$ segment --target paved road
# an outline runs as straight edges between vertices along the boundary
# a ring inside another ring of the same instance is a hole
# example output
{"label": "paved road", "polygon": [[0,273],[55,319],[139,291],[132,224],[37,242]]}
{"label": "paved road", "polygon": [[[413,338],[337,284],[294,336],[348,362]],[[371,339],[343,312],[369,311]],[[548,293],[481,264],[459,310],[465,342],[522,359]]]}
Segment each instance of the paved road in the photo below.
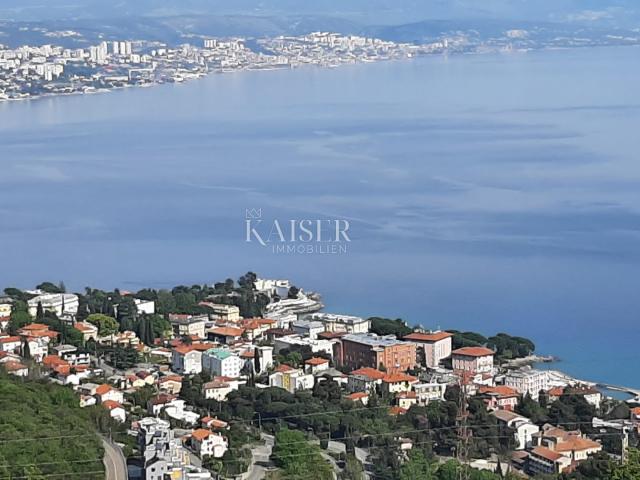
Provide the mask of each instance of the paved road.
{"label": "paved road", "polygon": [[128,472],[125,458],[119,447],[115,446],[103,438],[103,445],[105,450],[105,454],[103,460],[106,470],[106,480],[128,480]]}
{"label": "paved road", "polygon": [[261,480],[265,478],[267,470],[272,466],[270,458],[274,444],[274,438],[272,435],[262,434],[262,438],[266,444],[257,446],[252,449],[252,462],[246,480]]}

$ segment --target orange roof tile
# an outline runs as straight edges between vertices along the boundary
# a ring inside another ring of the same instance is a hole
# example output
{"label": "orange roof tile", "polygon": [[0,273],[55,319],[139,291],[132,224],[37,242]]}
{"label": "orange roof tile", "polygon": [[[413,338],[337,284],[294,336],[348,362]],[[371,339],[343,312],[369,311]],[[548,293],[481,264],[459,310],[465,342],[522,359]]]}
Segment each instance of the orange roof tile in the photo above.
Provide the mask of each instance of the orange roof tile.
{"label": "orange roof tile", "polygon": [[46,355],[42,360],[43,365],[46,367],[52,368],[56,366],[67,365],[69,365],[69,363],[63,359],[56,355]]}
{"label": "orange roof tile", "polygon": [[6,337],[0,337],[0,343],[16,343],[21,341],[20,337],[18,336],[8,336]]}
{"label": "orange roof tile", "polygon": [[219,327],[211,330],[209,332],[215,335],[226,336],[238,337],[242,335],[246,331],[242,328],[228,327]]}
{"label": "orange roof tile", "polygon": [[123,406],[119,403],[115,401],[111,400],[107,400],[101,404],[109,410],[111,410],[115,408],[121,407]]}
{"label": "orange roof tile", "polygon": [[498,395],[502,397],[510,397],[519,396],[518,391],[510,387],[506,386],[494,386],[496,387],[481,386],[478,391],[481,394],[494,394]]}
{"label": "orange roof tile", "polygon": [[351,375],[364,376],[369,378],[369,380],[381,380],[385,377],[385,373],[370,367],[365,367],[353,371],[349,374]]}
{"label": "orange roof tile", "polygon": [[360,400],[364,398],[368,398],[369,396],[369,394],[365,392],[356,392],[346,396],[347,399],[355,401],[356,400]]}
{"label": "orange roof tile", "polygon": [[452,352],[453,355],[467,356],[474,357],[491,356],[495,354],[494,351],[484,347],[463,347]]}
{"label": "orange roof tile", "polygon": [[403,340],[406,340],[422,342],[435,342],[440,341],[453,336],[453,334],[446,332],[441,332],[425,333],[415,332],[403,337]]}
{"label": "orange roof tile", "polygon": [[281,373],[293,371],[295,370],[294,368],[290,366],[285,364],[280,364],[282,365],[278,365],[275,369],[276,372],[280,372]]}
{"label": "orange roof tile", "polygon": [[89,323],[83,322],[77,322],[74,326],[75,329],[84,333],[94,332],[97,331],[97,327]]}
{"label": "orange roof tile", "polygon": [[601,448],[601,444],[597,442],[587,438],[574,437],[570,437],[561,442],[556,445],[556,452],[569,452],[585,450],[590,450],[594,449]]}
{"label": "orange roof tile", "polygon": [[534,454],[541,457],[554,462],[558,460],[564,456],[560,454],[545,447],[535,447],[532,451]]}
{"label": "orange roof tile", "polygon": [[408,410],[397,406],[392,406],[391,408],[390,406],[389,413],[391,415],[402,415],[406,414]]}
{"label": "orange roof tile", "polygon": [[209,430],[203,429],[197,429],[192,432],[192,437],[198,441],[202,441],[209,437],[209,436],[213,434],[214,433]]}
{"label": "orange roof tile", "polygon": [[409,382],[409,383],[413,382],[417,382],[418,380],[417,378],[407,374],[399,373],[393,373],[391,374],[387,374],[381,379],[385,383],[392,383]]}
{"label": "orange roof tile", "polygon": [[317,366],[326,364],[330,363],[328,362],[330,361],[324,358],[317,357],[313,357],[305,361],[305,364],[313,366]]}
{"label": "orange roof tile", "polygon": [[98,395],[103,395],[107,393],[112,390],[114,388],[107,384],[102,384],[96,388],[95,393]]}

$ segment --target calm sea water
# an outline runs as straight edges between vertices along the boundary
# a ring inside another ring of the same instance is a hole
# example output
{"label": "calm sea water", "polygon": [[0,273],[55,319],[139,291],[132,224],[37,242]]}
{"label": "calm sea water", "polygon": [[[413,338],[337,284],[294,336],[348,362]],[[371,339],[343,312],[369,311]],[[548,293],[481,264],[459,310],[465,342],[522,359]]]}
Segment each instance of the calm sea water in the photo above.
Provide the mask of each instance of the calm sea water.
{"label": "calm sea water", "polygon": [[[44,279],[63,280],[74,289],[89,286],[131,288],[209,282],[253,270],[267,277],[288,277],[301,286],[322,292],[329,309],[346,313],[400,317],[427,327],[471,329],[490,334],[501,331],[532,337],[541,351],[564,359],[559,368],[581,377],[640,387],[640,297],[637,285],[640,255],[640,148],[639,48],[618,48],[544,52],[488,56],[440,57],[330,69],[309,69],[215,75],[192,83],[0,105],[0,285],[29,287]],[[281,255],[244,241],[245,208],[261,208],[265,217],[283,219],[348,218],[352,241],[343,255]]]}

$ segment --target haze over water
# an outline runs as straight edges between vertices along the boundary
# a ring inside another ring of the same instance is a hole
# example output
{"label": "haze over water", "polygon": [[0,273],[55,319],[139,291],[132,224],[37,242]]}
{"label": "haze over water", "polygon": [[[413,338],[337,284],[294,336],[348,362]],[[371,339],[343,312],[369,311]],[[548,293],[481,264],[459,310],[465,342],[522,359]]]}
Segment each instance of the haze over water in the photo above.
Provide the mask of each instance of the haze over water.
{"label": "haze over water", "polygon": [[[61,280],[76,291],[86,286],[129,289],[212,282],[253,270],[266,277],[288,277],[300,286],[321,292],[330,311],[399,317],[423,326],[477,330],[489,335],[500,331],[532,337],[541,352],[562,357],[559,368],[583,378],[640,387],[638,266],[640,261],[639,50],[631,47],[483,56],[439,57],[329,69],[307,69],[215,75],[185,84],[0,105],[0,286],[32,287],[41,280]],[[352,241],[344,255],[279,255],[244,241],[245,208],[261,208],[267,217],[282,219],[349,218]]]}

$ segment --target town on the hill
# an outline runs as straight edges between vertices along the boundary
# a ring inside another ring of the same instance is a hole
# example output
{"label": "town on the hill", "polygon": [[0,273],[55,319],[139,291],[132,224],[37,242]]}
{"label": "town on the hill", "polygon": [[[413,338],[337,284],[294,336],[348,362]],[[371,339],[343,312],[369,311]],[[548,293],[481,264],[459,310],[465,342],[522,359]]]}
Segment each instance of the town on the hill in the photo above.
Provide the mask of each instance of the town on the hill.
{"label": "town on the hill", "polygon": [[[296,287],[287,280],[263,280],[250,272],[235,281],[230,279],[213,285],[178,286],[171,290],[105,291],[89,288],[78,294],[67,293],[64,285],[45,282],[33,290],[5,289],[0,301],[0,383],[52,384],[74,392],[78,411],[96,410],[105,413],[97,428],[115,453],[112,466],[105,460],[107,478],[180,479],[234,478],[243,479],[485,479],[515,478],[575,479],[638,478],[612,475],[615,470],[630,468],[629,459],[638,461],[640,409],[634,399],[626,402],[604,396],[595,386],[546,369],[531,367],[544,359],[534,355],[535,345],[528,339],[503,334],[487,337],[477,333],[409,327],[404,321],[324,312],[320,296]],[[0,432],[2,478],[44,478],[61,474],[56,462],[33,461],[26,476],[23,464],[13,464],[10,450],[16,437]],[[83,475],[75,459],[74,475]],[[84,479],[96,473],[85,469]],[[0,384],[0,406],[5,388]]]}

